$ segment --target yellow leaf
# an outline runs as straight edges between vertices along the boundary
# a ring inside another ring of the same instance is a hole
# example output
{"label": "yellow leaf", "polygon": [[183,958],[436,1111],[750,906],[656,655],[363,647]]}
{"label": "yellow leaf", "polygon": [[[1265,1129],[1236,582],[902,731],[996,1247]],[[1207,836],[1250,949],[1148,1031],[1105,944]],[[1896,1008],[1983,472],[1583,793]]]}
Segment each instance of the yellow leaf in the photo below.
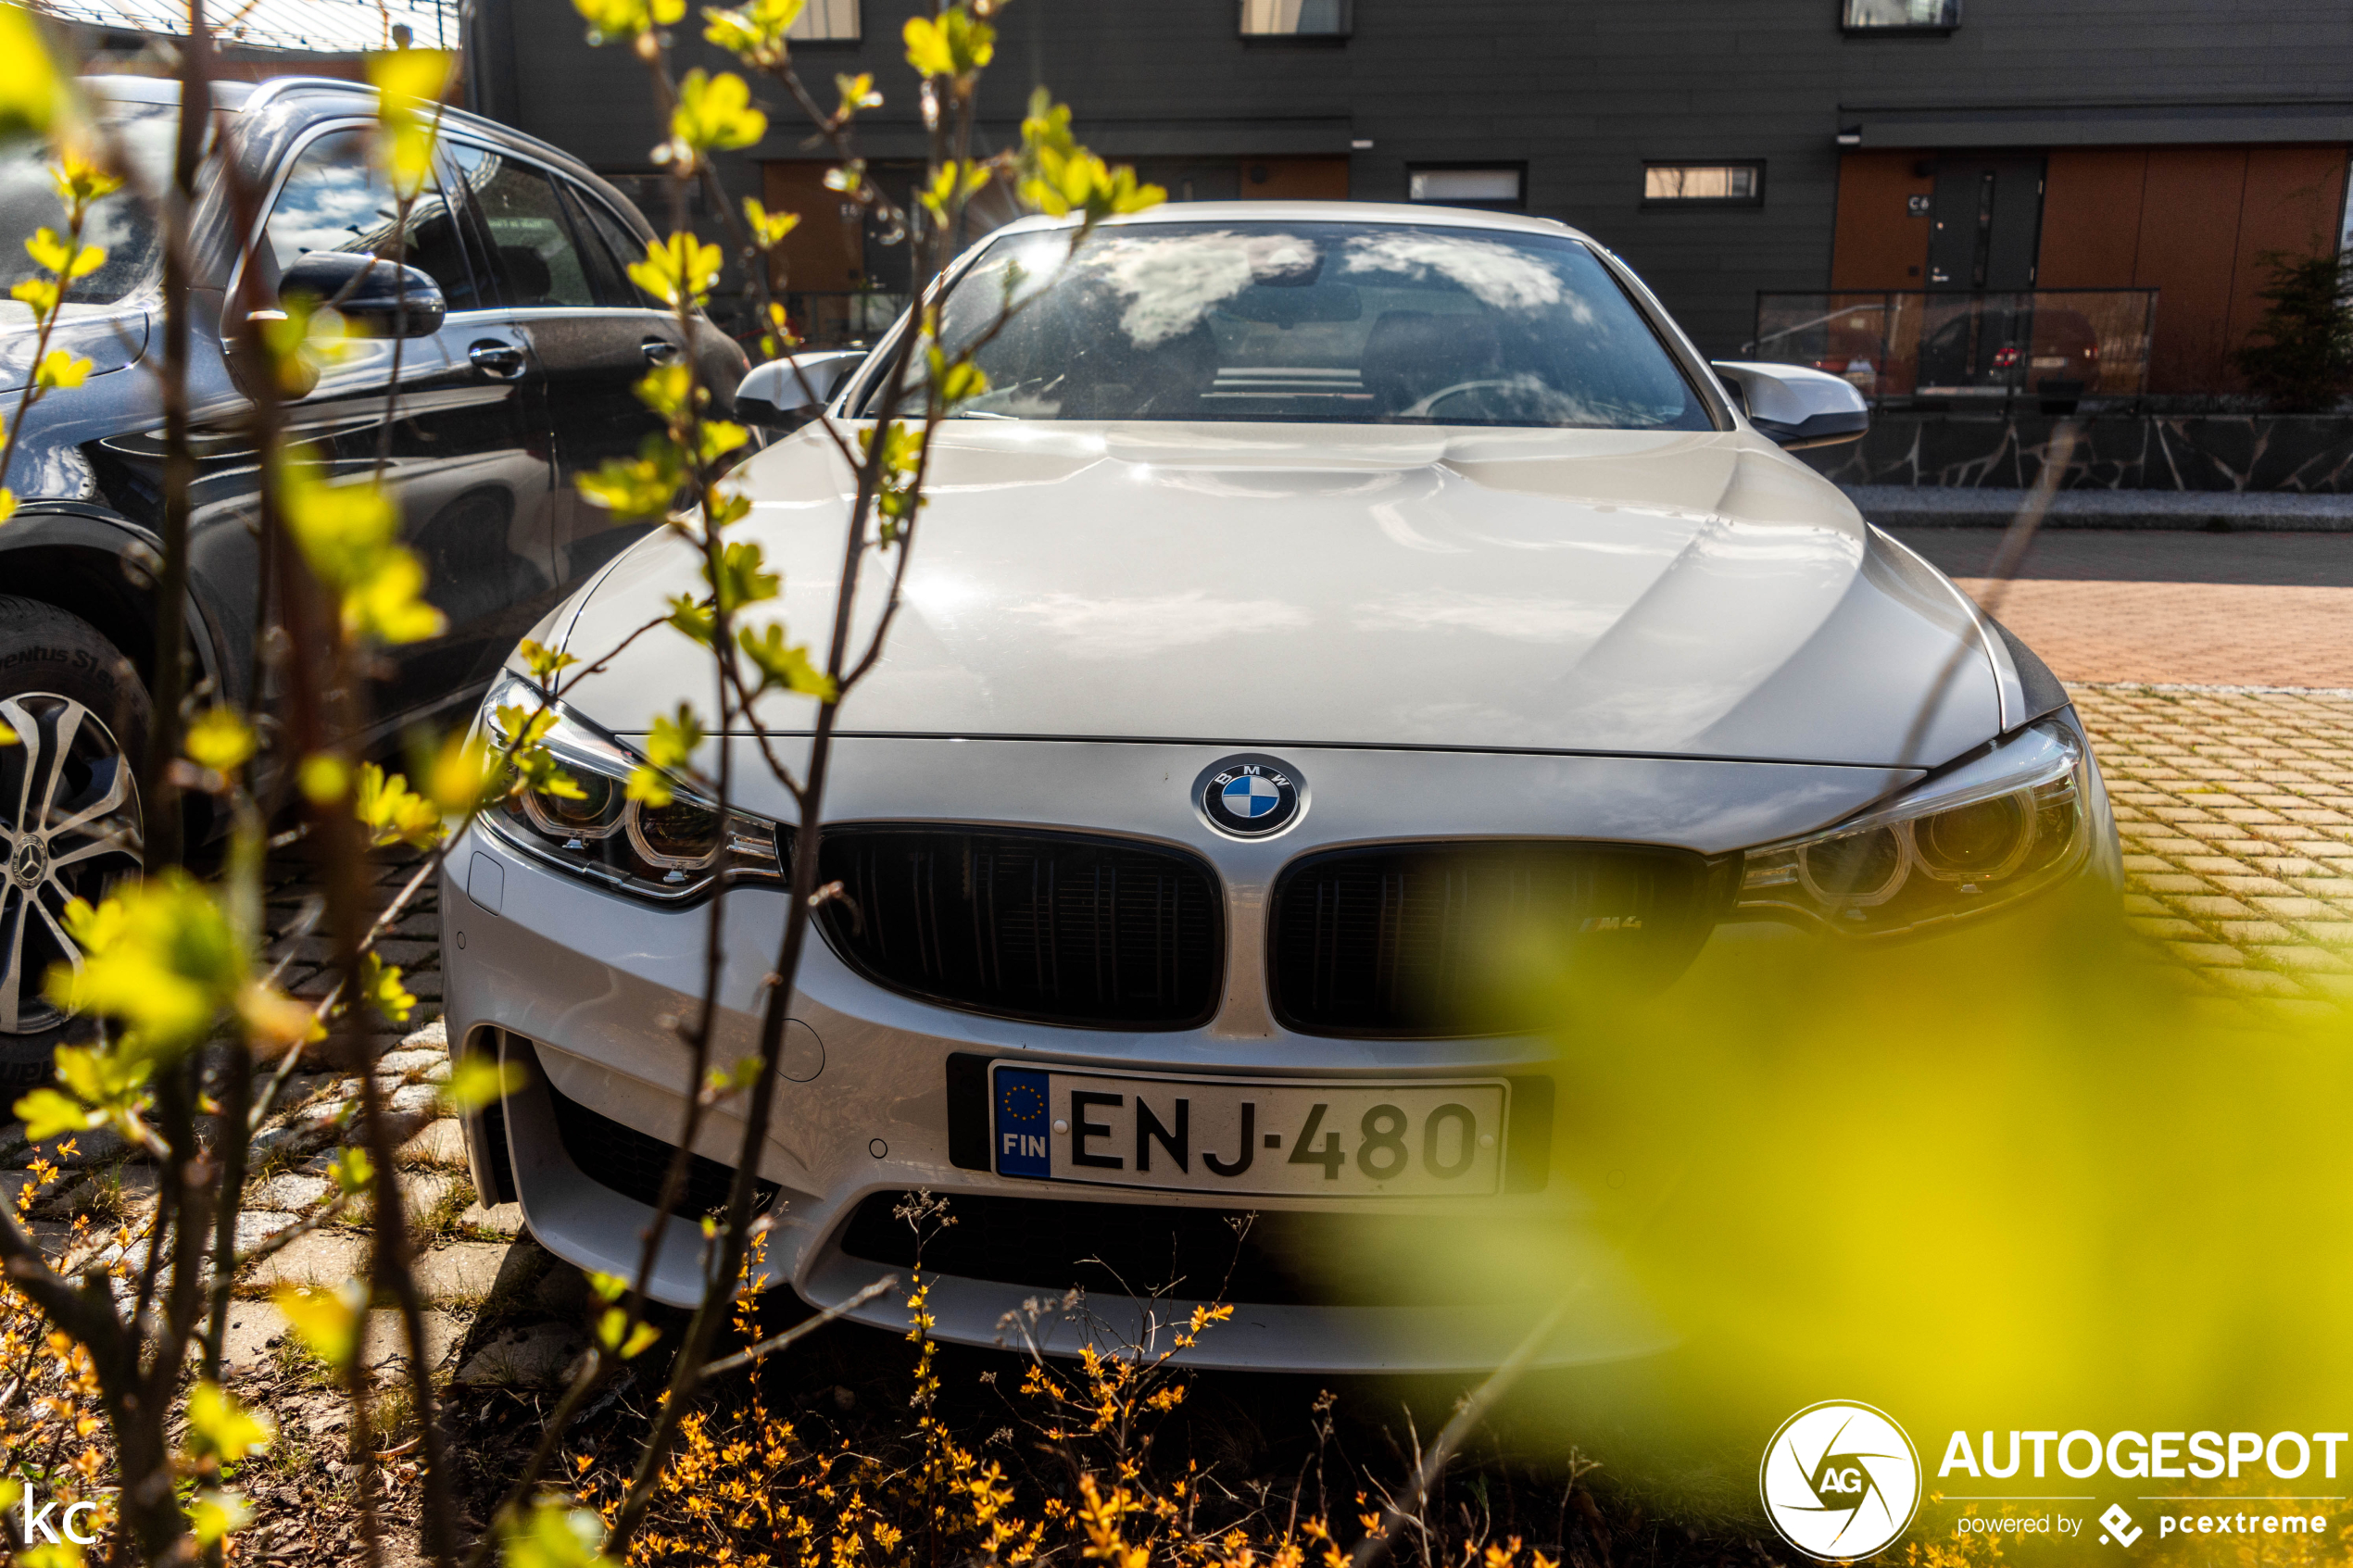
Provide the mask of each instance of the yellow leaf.
{"label": "yellow leaf", "polygon": [[755,245],[763,250],[774,248],[799,224],[799,214],[787,212],[770,213],[756,198],[746,198],[743,207],[749,234]]}
{"label": "yellow leaf", "polygon": [[440,1098],[454,1115],[467,1115],[496,1103],[522,1086],[523,1077],[521,1068],[512,1062],[502,1062],[485,1054],[464,1054],[453,1062],[450,1079],[442,1086]]}
{"label": "yellow leaf", "polygon": [[397,967],[384,964],[376,953],[370,951],[363,956],[362,996],[383,1018],[393,1023],[406,1022],[418,999],[401,985],[401,972]]}
{"label": "yellow leaf", "polygon": [[373,481],[322,484],[304,468],[289,466],[281,476],[280,503],[288,526],[314,575],[340,596],[342,628],[350,636],[394,644],[420,641],[438,634],[446,623],[439,610],[422,599],[425,571],[414,554],[396,542],[397,510],[390,497]]}
{"label": "yellow leaf", "polygon": [[46,132],[66,107],[67,82],[53,62],[41,33],[26,12],[15,6],[0,6],[0,133]]}
{"label": "yellow leaf", "polygon": [[438,107],[450,83],[457,56],[441,50],[408,48],[367,55],[367,76],[379,93],[378,156],[399,195],[413,200],[430,173],[438,127]]}
{"label": "yellow leaf", "polygon": [[354,1278],[334,1290],[283,1287],[273,1293],[273,1301],[311,1351],[331,1366],[340,1368],[347,1363],[359,1345],[359,1330],[367,1298],[365,1286]]}
{"label": "yellow leaf", "polygon": [[64,148],[50,172],[61,204],[69,209],[86,208],[91,204],[121,189],[124,180],[72,145]]}
{"label": "yellow leaf", "polygon": [[250,1524],[255,1512],[250,1503],[236,1492],[220,1488],[203,1488],[195,1493],[188,1506],[188,1515],[192,1533],[200,1546],[212,1547],[231,1533]]}
{"label": "yellow leaf", "polygon": [[805,8],[806,0],[751,0],[749,4],[734,9],[706,9],[706,40],[756,67],[768,69],[783,65],[789,56],[788,31]]}
{"label": "yellow leaf", "polygon": [[629,276],[639,287],[673,307],[684,298],[698,306],[705,305],[723,266],[723,253],[717,245],[703,245],[691,232],[682,232],[648,244],[647,259],[629,265]]}
{"label": "yellow leaf", "polygon": [[600,1550],[606,1531],[595,1512],[542,1498],[535,1498],[523,1517],[508,1519],[501,1526],[501,1561],[510,1568],[605,1568],[612,1562]]}
{"label": "yellow leaf", "polygon": [[52,349],[44,355],[35,371],[35,385],[43,390],[79,387],[84,383],[94,368],[94,362],[90,358],[77,357],[63,349]]}
{"label": "yellow leaf", "polygon": [[590,23],[589,43],[597,44],[623,40],[677,22],[685,16],[685,0],[574,0],[575,8]]}
{"label": "yellow leaf", "polygon": [[580,661],[577,658],[567,653],[551,649],[529,638],[524,638],[518,648],[531,675],[543,682]]}
{"label": "yellow leaf", "polygon": [[189,725],[182,743],[186,755],[200,765],[226,774],[244,765],[255,753],[258,740],[253,730],[234,709],[220,704],[208,709]]}
{"label": "yellow leaf", "polygon": [[427,796],[439,813],[454,816],[474,811],[497,793],[502,782],[500,764],[481,737],[459,732],[447,738],[435,755],[427,772]]}
{"label": "yellow leaf", "polygon": [[330,1162],[328,1172],[339,1192],[346,1196],[355,1196],[366,1190],[373,1179],[374,1170],[371,1157],[364,1148],[347,1148],[337,1151]]}
{"label": "yellow leaf", "polygon": [[434,803],[408,788],[405,774],[386,774],[376,763],[369,762],[360,765],[354,809],[359,821],[371,830],[371,846],[381,847],[399,841],[422,849],[437,843],[443,830],[442,814]]}
{"label": "yellow leaf", "polygon": [[328,753],[318,753],[304,759],[297,769],[298,785],[307,799],[317,805],[330,805],[343,798],[349,788],[351,773],[348,765],[343,759]]}
{"label": "yellow leaf", "polygon": [[245,1027],[246,1040],[258,1057],[272,1060],[296,1046],[326,1035],[311,1007],[256,981],[245,986],[235,1000],[236,1012]]}
{"label": "yellow leaf", "polygon": [[[209,890],[177,871],[119,889],[95,908],[79,901],[68,907],[66,925],[84,954],[79,970],[58,963],[48,974],[45,993],[62,1008],[109,1015],[127,1025],[145,1052],[172,1054],[200,1040],[246,982],[248,960],[224,910]],[[57,1055],[61,1073],[69,1060],[62,1048]]]}
{"label": "yellow leaf", "polygon": [[755,144],[766,134],[766,114],[750,106],[749,87],[741,77],[728,71],[712,78],[698,68],[682,80],[672,120],[673,134],[679,144],[696,153],[740,149]]}
{"label": "yellow leaf", "polygon": [[187,1446],[192,1453],[212,1455],[231,1463],[268,1448],[276,1434],[269,1419],[247,1411],[219,1384],[200,1379],[190,1391],[186,1406],[188,1428]]}
{"label": "yellow leaf", "polygon": [[102,1124],[105,1119],[103,1112],[94,1112],[57,1089],[37,1088],[18,1099],[11,1109],[15,1117],[24,1124],[24,1136],[38,1143],[65,1134],[88,1130]]}
{"label": "yellow leaf", "polygon": [[963,77],[988,65],[993,56],[994,30],[985,23],[975,21],[963,6],[950,6],[934,19],[919,16],[909,19],[902,31],[908,62],[922,75]]}

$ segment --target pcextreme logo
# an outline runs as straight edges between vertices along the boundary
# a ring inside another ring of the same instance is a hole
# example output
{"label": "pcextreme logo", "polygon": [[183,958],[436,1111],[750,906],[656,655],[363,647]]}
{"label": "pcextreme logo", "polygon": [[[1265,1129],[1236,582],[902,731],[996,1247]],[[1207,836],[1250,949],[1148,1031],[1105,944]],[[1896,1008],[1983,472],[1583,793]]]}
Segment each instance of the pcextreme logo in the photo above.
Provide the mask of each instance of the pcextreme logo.
{"label": "pcextreme logo", "polygon": [[1901,1426],[1879,1409],[1855,1401],[1826,1401],[1804,1409],[1785,1421],[1769,1440],[1760,1469],[1760,1493],[1768,1517],[1784,1540],[1803,1554],[1822,1562],[1867,1558],[1897,1539],[1910,1524],[1920,1499],[1921,1466],[1916,1449]]}

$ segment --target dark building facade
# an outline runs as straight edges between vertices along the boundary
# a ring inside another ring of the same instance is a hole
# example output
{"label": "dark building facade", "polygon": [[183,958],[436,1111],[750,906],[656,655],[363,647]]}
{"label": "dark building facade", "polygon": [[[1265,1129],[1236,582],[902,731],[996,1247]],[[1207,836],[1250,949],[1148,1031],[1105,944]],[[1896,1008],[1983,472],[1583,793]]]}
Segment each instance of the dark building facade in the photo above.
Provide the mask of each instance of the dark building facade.
{"label": "dark building facade", "polygon": [[[1903,315],[1896,295],[1940,296],[2087,289],[2146,303],[2143,392],[2224,393],[2237,384],[2228,358],[2259,312],[2267,253],[2332,251],[2347,245],[2347,144],[2353,144],[2353,6],[2342,0],[1015,0],[1005,11],[983,110],[988,145],[1010,142],[1033,82],[1072,104],[1082,138],[1187,199],[1311,196],[1495,204],[1567,220],[1628,257],[1711,353],[1741,353],[1759,337],[1759,293],[1889,296],[1856,344]],[[641,65],[622,48],[591,49],[570,0],[479,0],[471,83],[477,106],[616,176],[649,175],[656,132]],[[844,226],[790,105],[776,103],[770,138],[726,167],[727,186],[803,212],[789,287],[821,293],[903,284],[903,255]],[[835,72],[872,71],[889,102],[865,119],[861,144],[887,179],[903,179],[925,147],[899,33],[913,0],[812,0],[801,69],[827,103]],[[682,65],[722,65],[692,20],[676,28]],[[2063,353],[2064,342],[1997,349],[1991,332],[1976,356]],[[1869,345],[1821,350],[1875,375]]]}

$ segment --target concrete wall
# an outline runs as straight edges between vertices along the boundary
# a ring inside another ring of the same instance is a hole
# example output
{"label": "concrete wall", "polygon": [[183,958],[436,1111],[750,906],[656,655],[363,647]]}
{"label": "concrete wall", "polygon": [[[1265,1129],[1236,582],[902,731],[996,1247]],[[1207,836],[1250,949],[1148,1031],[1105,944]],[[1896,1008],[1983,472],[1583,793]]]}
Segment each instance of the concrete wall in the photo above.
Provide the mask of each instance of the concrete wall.
{"label": "concrete wall", "polygon": [[[2353,141],[2353,5],[2321,0],[1967,0],[1962,25],[1948,36],[1843,36],[1835,0],[1355,0],[1353,35],[1343,42],[1244,41],[1237,36],[1238,0],[1015,0],[1005,11],[985,110],[998,144],[1010,136],[1033,82],[1072,102],[1082,136],[1114,157],[1223,163],[1255,156],[1348,156],[1353,196],[1403,200],[1409,164],[1495,160],[1527,164],[1529,207],[1583,226],[1630,260],[1710,351],[1731,351],[1750,335],[1756,290],[1819,289],[1830,284],[1842,129],[1858,128],[1863,147]],[[480,0],[484,107],[610,171],[645,170],[656,132],[641,66],[621,49],[590,50],[569,0]],[[802,70],[827,104],[835,71],[872,70],[890,102],[871,116],[865,141],[875,157],[920,157],[912,83],[897,35],[914,0],[864,0],[862,44],[803,47]],[[1643,160],[1762,159],[1768,169],[1762,206],[1680,211],[1640,205]],[[727,177],[745,194],[761,189],[751,160],[807,156],[790,107],[771,90],[777,129]],[[692,20],[678,27],[681,63],[718,65]]]}

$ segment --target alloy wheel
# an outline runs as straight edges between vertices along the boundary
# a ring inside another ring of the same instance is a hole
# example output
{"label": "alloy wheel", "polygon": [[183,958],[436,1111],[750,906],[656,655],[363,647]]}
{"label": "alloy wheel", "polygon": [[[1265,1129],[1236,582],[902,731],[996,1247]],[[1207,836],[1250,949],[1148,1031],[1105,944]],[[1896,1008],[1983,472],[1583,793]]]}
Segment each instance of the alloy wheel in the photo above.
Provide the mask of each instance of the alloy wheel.
{"label": "alloy wheel", "polygon": [[44,977],[58,961],[79,969],[82,954],[64,927],[65,907],[77,897],[94,902],[114,880],[139,868],[142,847],[140,808],[131,765],[107,725],[80,701],[35,691],[0,698],[0,721],[16,734],[17,743],[0,747],[0,1035],[31,1035],[55,1029],[68,1017],[43,996]]}

